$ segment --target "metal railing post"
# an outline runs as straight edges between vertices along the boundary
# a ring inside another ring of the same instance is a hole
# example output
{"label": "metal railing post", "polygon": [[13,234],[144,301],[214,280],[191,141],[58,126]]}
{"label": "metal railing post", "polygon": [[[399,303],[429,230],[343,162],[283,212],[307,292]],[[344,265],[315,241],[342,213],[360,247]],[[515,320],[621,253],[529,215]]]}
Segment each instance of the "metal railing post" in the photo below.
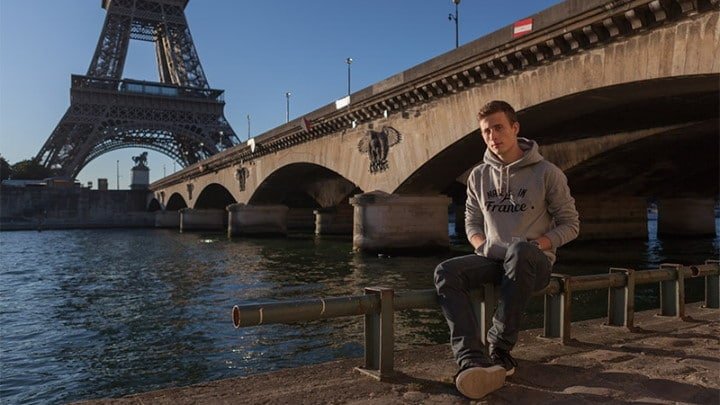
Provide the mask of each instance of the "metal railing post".
{"label": "metal railing post", "polygon": [[[716,274],[714,275],[705,276],[705,299],[703,307],[708,308],[720,308],[720,275]],[[706,260],[705,264],[715,264],[720,267],[720,260]]]}
{"label": "metal railing post", "polygon": [[625,275],[626,279],[625,285],[620,287],[608,287],[608,325],[615,326],[623,326],[629,329],[633,327],[634,319],[635,280],[635,271],[632,269],[616,268],[610,268],[609,273],[612,274],[617,273]]}
{"label": "metal railing post", "polygon": [[393,375],[394,362],[393,358],[394,338],[394,290],[389,288],[379,287],[369,287],[364,289],[366,295],[373,294],[379,296],[380,304],[378,312],[369,313],[364,316],[365,344],[365,366],[356,370],[377,379],[382,380]]}
{"label": "metal railing post", "polygon": [[683,318],[685,313],[684,308],[684,275],[679,264],[661,264],[660,269],[674,270],[676,278],[660,282],[660,307],[661,311],[660,315],[665,316],[674,316],[679,318]]}
{"label": "metal railing post", "polygon": [[545,294],[544,321],[544,338],[560,338],[562,344],[568,343],[571,338],[571,310],[572,294],[571,277],[566,275],[553,273],[550,278],[557,280],[561,287],[559,294]]}
{"label": "metal railing post", "polygon": [[483,285],[481,289],[472,290],[470,293],[473,311],[479,329],[482,342],[486,347],[488,346],[487,333],[492,325],[492,319],[494,312],[496,300],[495,290],[496,286],[491,283]]}
{"label": "metal railing post", "polygon": [[492,325],[492,318],[495,311],[495,307],[497,300],[496,288],[499,288],[492,283],[483,285],[484,295],[484,299],[481,305],[481,331],[482,341],[485,346],[489,346],[489,342],[487,340],[487,334]]}

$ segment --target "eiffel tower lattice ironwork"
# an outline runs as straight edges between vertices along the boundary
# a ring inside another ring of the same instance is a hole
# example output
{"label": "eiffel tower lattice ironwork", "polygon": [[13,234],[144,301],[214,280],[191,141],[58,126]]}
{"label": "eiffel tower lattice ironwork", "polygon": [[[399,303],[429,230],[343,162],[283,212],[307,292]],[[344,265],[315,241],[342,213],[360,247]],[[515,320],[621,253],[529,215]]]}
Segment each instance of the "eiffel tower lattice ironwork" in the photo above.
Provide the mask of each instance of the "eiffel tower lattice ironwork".
{"label": "eiffel tower lattice ironwork", "polygon": [[[224,116],[223,90],[211,89],[205,76],[190,33],[184,10],[189,0],[102,0],[102,6],[107,12],[103,28],[91,63],[86,76],[71,75],[71,105],[36,157],[37,162],[66,176],[75,177],[92,160],[109,151],[130,147],[138,147],[159,151],[174,159],[182,166],[187,166],[227,148],[239,144],[239,140]],[[159,82],[140,81],[121,78],[130,39],[154,42],[160,78]]]}

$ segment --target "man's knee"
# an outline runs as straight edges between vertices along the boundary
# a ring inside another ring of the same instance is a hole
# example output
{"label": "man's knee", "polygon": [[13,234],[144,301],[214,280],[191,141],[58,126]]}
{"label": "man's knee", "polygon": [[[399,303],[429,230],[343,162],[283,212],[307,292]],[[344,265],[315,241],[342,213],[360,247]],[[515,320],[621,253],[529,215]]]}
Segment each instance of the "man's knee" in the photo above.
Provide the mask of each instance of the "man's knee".
{"label": "man's knee", "polygon": [[509,278],[516,281],[534,278],[535,268],[533,264],[538,253],[538,248],[528,242],[515,242],[508,247],[504,265],[505,274]]}
{"label": "man's knee", "polygon": [[449,260],[446,260],[437,265],[434,272],[434,280],[436,288],[440,288],[449,284],[455,286],[459,284],[460,279],[457,271],[449,264]]}

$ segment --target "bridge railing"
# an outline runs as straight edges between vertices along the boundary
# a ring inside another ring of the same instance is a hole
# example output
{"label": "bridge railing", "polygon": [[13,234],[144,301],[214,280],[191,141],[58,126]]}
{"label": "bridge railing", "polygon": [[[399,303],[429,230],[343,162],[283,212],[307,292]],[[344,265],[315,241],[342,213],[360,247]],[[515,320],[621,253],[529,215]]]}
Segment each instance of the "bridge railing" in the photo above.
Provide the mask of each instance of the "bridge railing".
{"label": "bridge railing", "polygon": [[[685,313],[685,278],[705,277],[705,308],[720,308],[720,260],[709,260],[700,265],[663,264],[657,269],[635,271],[623,268],[611,268],[608,274],[573,276],[553,273],[548,287],[532,295],[544,297],[544,337],[567,343],[571,336],[571,310],[572,294],[577,291],[608,289],[608,325],[633,329],[635,286],[641,284],[660,283],[660,315],[683,318]],[[435,289],[404,291],[395,292],[392,288],[378,287],[367,287],[364,295],[238,305],[232,308],[232,318],[235,328],[280,323],[294,323],[350,316],[364,315],[364,365],[357,370],[378,379],[383,379],[392,375],[394,364],[393,358],[394,336],[394,311],[413,309],[432,309],[438,307],[438,298]],[[471,291],[474,312],[485,344],[487,332],[490,328],[498,291],[494,284],[485,284],[481,289]]]}

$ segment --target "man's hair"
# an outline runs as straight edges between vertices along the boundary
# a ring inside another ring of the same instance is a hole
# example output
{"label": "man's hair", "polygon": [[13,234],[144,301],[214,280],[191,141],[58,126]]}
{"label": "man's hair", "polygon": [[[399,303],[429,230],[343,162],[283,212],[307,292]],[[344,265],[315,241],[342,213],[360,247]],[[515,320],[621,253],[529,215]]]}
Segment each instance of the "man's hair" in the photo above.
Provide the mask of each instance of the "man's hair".
{"label": "man's hair", "polygon": [[497,100],[493,100],[485,104],[480,110],[478,114],[478,120],[488,117],[488,116],[498,112],[503,112],[506,116],[511,124],[513,124],[518,121],[516,113],[512,106],[508,103],[504,101]]}

